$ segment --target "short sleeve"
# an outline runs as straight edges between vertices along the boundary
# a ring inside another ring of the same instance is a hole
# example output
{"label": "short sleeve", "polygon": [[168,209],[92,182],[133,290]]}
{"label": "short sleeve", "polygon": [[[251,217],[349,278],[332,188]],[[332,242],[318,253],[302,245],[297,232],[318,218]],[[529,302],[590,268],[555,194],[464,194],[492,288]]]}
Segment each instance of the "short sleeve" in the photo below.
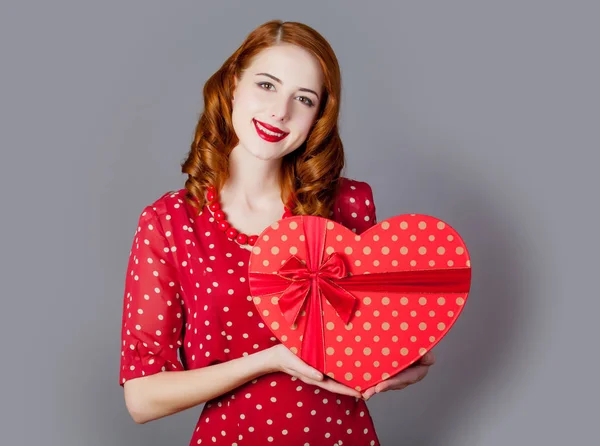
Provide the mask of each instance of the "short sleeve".
{"label": "short sleeve", "polygon": [[123,301],[121,345],[120,382],[121,387],[127,380],[164,371],[174,371],[183,370],[182,364],[178,358],[178,350],[181,345],[181,339],[183,323],[183,314],[179,292],[180,287],[173,262],[172,249],[163,233],[157,213],[152,207],[148,206],[143,211],[139,218],[130,253],[128,262]]}
{"label": "short sleeve", "polygon": [[368,183],[344,178],[341,184],[333,211],[333,219],[359,235],[369,228],[377,224],[376,207],[374,201],[373,191],[371,187]]}

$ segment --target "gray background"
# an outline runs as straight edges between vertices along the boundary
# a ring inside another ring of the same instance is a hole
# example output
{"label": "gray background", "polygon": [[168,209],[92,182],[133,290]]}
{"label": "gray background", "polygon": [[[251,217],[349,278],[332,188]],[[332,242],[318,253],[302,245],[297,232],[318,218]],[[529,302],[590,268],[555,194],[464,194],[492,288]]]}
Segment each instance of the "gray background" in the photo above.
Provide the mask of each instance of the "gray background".
{"label": "gray background", "polygon": [[598,155],[600,6],[595,1],[429,1],[413,2],[255,1],[250,2],[58,1],[2,2],[0,9],[0,96],[2,212],[0,222],[2,304],[1,445],[187,445],[201,407],[144,425],[136,425],[128,416],[118,382],[122,293],[128,252],[140,210],[164,192],[184,185],[178,166],[187,152],[202,103],[202,85],[253,28],[272,18],[305,22],[323,33],[337,53],[343,70],[344,93],[341,129],[348,156],[347,176],[369,182],[374,190],[379,220],[401,213],[427,213],[444,219],[462,234],[470,251],[474,272],[472,292],[459,322],[436,349],[438,361],[424,381],[405,390],[377,395],[369,403],[383,445],[472,446],[595,444],[598,424],[597,335],[600,308],[597,283],[599,263]]}

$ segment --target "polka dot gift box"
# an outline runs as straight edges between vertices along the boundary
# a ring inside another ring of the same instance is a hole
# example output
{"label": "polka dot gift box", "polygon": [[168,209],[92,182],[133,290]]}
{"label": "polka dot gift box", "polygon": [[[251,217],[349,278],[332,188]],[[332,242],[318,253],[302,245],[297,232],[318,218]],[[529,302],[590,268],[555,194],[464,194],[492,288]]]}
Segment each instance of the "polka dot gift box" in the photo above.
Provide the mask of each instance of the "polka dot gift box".
{"label": "polka dot gift box", "polygon": [[398,373],[419,359],[446,335],[461,313],[470,290],[471,278],[470,258],[464,242],[457,232],[446,223],[434,217],[420,214],[404,214],[382,221],[358,235],[340,224],[325,218],[313,216],[296,216],[280,220],[262,232],[252,249],[249,265],[249,283],[254,304],[265,323],[282,343],[306,362],[330,377],[361,392]]}

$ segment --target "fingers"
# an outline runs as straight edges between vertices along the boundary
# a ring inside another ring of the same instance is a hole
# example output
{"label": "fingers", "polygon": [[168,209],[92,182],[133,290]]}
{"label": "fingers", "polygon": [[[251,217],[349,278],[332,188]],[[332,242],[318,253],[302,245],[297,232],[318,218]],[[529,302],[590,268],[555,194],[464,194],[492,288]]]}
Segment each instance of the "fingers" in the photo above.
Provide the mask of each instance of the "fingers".
{"label": "fingers", "polygon": [[419,364],[421,365],[432,366],[435,362],[435,355],[430,351],[429,351],[420,359]]}
{"label": "fingers", "polygon": [[362,396],[360,392],[354,389],[344,385],[328,377],[325,377],[321,372],[309,365],[301,359],[286,349],[281,352],[283,360],[282,361],[285,365],[280,369],[284,372],[300,379],[305,383],[317,386],[334,393],[361,398]]}
{"label": "fingers", "polygon": [[[401,390],[422,380],[428,373],[429,369],[429,365],[422,364],[418,363],[406,369],[394,376],[369,388],[361,395],[366,401],[374,395],[374,394],[384,392],[390,390]],[[435,361],[435,358],[429,358],[425,361]]]}
{"label": "fingers", "polygon": [[356,390],[342,384],[328,377],[325,377],[321,380],[314,380],[309,377],[303,375],[299,375],[298,378],[307,384],[314,385],[329,391],[333,393],[360,398],[361,398],[361,393]]}
{"label": "fingers", "polygon": [[415,365],[401,372],[397,375],[378,385],[379,386],[378,391],[383,391],[392,389],[395,390],[400,390],[410,385],[415,384],[423,379],[427,374],[430,366],[422,365]]}
{"label": "fingers", "polygon": [[362,395],[363,399],[366,401],[373,396],[376,392],[374,385],[373,387],[367,389]]}
{"label": "fingers", "polygon": [[322,374],[318,371],[308,366],[305,367],[298,367],[298,369],[294,368],[284,368],[284,372],[290,375],[301,379],[305,382],[309,381],[315,384],[322,381],[324,378]]}
{"label": "fingers", "polygon": [[295,372],[295,376],[299,377],[303,376],[309,379],[316,381],[320,381],[324,379],[323,374],[303,361],[299,357],[293,356],[290,366],[292,371]]}
{"label": "fingers", "polygon": [[354,389],[344,385],[329,378],[326,378],[324,381],[318,382],[315,384],[321,387],[334,393],[336,393],[354,397],[361,398],[361,393]]}
{"label": "fingers", "polygon": [[414,368],[411,372],[412,372],[407,378],[407,384],[414,384],[420,381],[427,375],[429,370],[429,366],[427,365],[419,365]]}

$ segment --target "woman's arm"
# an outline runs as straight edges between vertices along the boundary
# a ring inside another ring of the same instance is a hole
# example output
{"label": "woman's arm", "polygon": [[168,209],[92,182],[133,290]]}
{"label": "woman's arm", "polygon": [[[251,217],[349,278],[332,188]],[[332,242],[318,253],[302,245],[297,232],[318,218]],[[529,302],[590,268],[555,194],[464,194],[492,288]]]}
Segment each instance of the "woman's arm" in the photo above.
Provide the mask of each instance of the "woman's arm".
{"label": "woman's arm", "polygon": [[141,424],[179,412],[203,403],[217,397],[262,375],[276,371],[271,365],[271,352],[268,349],[222,363],[193,370],[177,371],[168,371],[129,380],[124,383],[124,395],[127,408],[134,421]]}
{"label": "woman's arm", "polygon": [[282,344],[277,345],[249,355],[222,363],[193,370],[162,372],[129,380],[124,383],[126,405],[133,419],[141,424],[176,413],[206,402],[232,390],[260,376],[275,372],[282,372],[298,378],[304,383],[317,386],[334,393],[361,398],[361,393],[334,380],[327,377],[306,363]]}
{"label": "woman's arm", "polygon": [[306,383],[316,385],[332,392],[362,398],[360,392],[327,378],[303,361],[284,346],[280,344],[250,355],[222,363],[185,371],[177,355],[177,346],[181,346],[181,336],[184,320],[175,264],[172,251],[154,208],[146,207],[140,218],[129,258],[123,307],[120,383],[124,386],[126,407],[136,423],[144,423],[176,413],[213,399],[238,387],[262,375],[279,371],[297,377]]}

